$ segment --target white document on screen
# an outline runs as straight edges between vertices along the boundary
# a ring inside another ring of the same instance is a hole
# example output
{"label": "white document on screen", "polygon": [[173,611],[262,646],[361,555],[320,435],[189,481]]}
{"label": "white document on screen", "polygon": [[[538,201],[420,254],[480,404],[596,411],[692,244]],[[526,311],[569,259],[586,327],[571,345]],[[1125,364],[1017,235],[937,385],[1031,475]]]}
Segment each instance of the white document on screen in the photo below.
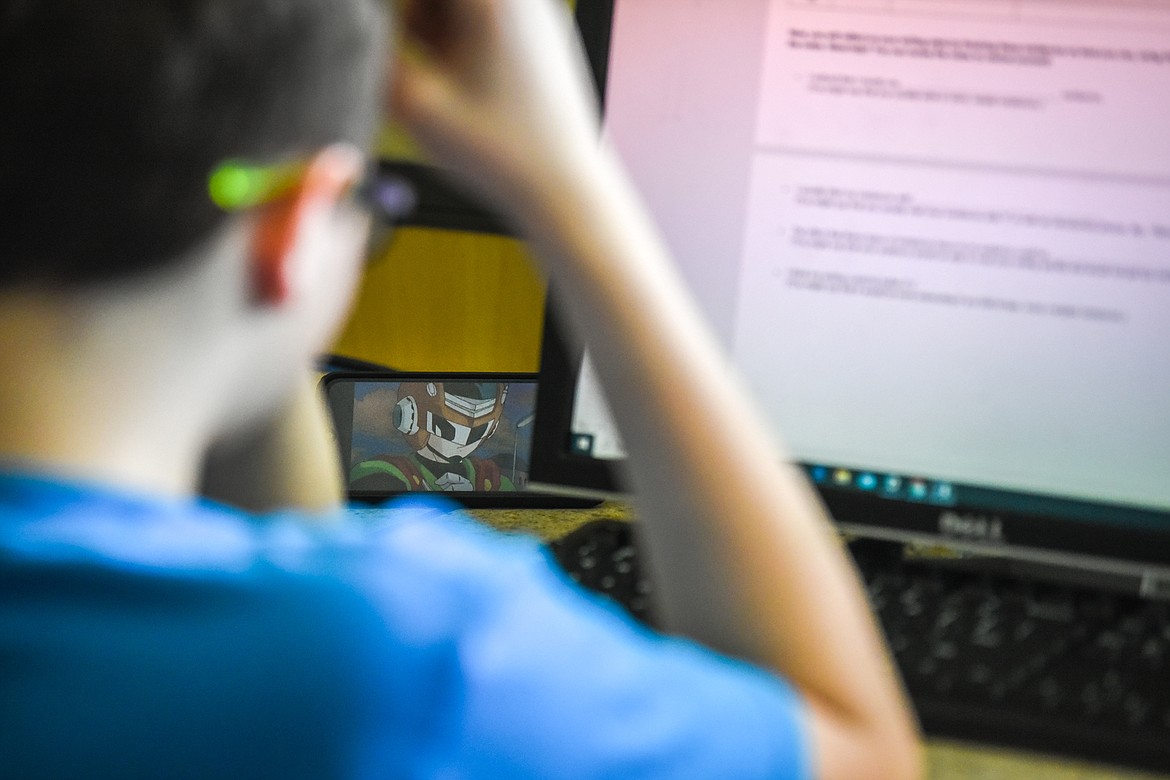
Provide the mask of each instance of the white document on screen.
{"label": "white document on screen", "polygon": [[645,194],[692,288],[767,411],[799,460],[923,475],[964,483],[1170,508],[1170,219],[1170,4],[1152,1],[1106,2],[1083,0],[618,0],[607,102],[607,131]]}

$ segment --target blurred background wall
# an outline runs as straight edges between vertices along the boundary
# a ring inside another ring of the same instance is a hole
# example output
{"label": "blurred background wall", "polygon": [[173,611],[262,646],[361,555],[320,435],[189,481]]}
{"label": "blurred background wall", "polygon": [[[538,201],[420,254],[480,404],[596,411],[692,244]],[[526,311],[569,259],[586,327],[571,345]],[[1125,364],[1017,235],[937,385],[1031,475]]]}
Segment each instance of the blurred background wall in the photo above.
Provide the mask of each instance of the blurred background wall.
{"label": "blurred background wall", "polygon": [[522,242],[499,236],[432,229],[406,228],[399,230],[389,248],[372,256],[352,317],[334,349],[337,353],[401,369],[435,371],[500,371],[533,372],[538,370],[545,288]]}

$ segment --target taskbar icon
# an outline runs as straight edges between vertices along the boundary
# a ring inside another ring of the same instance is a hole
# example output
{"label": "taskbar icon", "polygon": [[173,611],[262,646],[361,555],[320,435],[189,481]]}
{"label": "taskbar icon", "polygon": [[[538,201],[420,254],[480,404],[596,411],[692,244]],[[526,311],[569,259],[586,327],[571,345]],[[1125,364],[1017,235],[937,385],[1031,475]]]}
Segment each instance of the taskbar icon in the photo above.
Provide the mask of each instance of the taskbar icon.
{"label": "taskbar icon", "polygon": [[590,434],[572,434],[570,437],[569,447],[571,454],[583,457],[591,457],[594,451],[595,437]]}
{"label": "taskbar icon", "polygon": [[957,487],[950,482],[898,474],[877,472],[823,464],[804,464],[805,471],[814,484],[823,486],[872,494],[883,498],[946,506],[956,506]]}

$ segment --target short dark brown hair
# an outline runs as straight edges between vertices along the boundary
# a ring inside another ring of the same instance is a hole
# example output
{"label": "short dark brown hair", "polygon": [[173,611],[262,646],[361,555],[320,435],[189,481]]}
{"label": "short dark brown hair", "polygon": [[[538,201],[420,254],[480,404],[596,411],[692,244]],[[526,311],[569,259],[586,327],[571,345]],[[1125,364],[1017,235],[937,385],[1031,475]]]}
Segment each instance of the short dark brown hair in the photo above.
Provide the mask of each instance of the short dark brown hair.
{"label": "short dark brown hair", "polygon": [[208,200],[209,173],[225,159],[242,158],[260,162],[292,157],[341,140],[367,146],[377,118],[377,91],[385,32],[380,5],[374,0],[0,0],[0,289],[20,285],[78,286],[120,279],[160,268],[190,253],[228,218]]}

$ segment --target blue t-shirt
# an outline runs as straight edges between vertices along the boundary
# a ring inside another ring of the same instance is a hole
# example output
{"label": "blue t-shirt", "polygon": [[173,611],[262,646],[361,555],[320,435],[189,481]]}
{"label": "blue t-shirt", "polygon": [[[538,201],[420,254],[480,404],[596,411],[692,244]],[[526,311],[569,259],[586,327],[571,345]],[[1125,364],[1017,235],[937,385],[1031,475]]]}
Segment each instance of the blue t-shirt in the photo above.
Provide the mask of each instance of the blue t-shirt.
{"label": "blue t-shirt", "polygon": [[375,522],[350,520],[324,529],[290,518],[252,518],[206,502],[161,500],[13,475],[0,475],[0,774],[13,777],[614,778],[798,778],[810,775],[803,705],[787,684],[759,670],[715,655],[691,643],[652,634],[558,575],[535,540],[489,533],[440,504],[400,501]]}

